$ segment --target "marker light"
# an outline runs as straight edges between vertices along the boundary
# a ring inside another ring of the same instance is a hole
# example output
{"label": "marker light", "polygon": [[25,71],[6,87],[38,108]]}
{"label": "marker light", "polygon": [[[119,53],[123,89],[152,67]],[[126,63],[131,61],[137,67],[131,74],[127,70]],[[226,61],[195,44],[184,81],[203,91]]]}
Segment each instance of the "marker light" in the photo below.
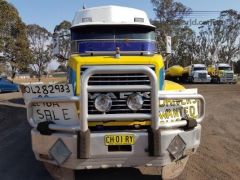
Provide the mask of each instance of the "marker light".
{"label": "marker light", "polygon": [[134,20],[134,22],[143,23],[144,22],[144,18],[135,17]]}
{"label": "marker light", "polygon": [[127,105],[131,110],[136,111],[141,109],[143,105],[144,102],[142,96],[138,95],[140,94],[133,93],[135,94],[131,94],[128,98],[127,103]]}
{"label": "marker light", "polygon": [[112,101],[111,97],[110,97],[107,95],[99,95],[95,100],[95,108],[99,111],[104,113],[110,110],[112,105]]}

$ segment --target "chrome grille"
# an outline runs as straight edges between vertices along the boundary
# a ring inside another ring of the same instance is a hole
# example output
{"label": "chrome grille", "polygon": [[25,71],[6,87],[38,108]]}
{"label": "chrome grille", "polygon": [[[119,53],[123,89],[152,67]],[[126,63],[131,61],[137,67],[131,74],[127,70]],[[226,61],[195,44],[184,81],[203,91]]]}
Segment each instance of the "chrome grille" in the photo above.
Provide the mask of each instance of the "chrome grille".
{"label": "chrome grille", "polygon": [[[91,76],[88,82],[88,85],[100,86],[105,85],[150,85],[150,81],[148,77],[144,74],[136,74],[132,73],[134,74],[98,74]],[[81,68],[81,75],[83,74],[85,70],[86,70],[91,66],[84,66],[82,67]],[[155,71],[155,67],[153,66],[148,66],[154,71]]]}
{"label": "chrome grille", "polygon": [[225,73],[224,76],[226,79],[231,80],[233,79],[233,73]]}
{"label": "chrome grille", "polygon": [[[110,110],[111,111],[106,112],[106,114],[118,114],[135,113],[143,113],[150,114],[151,112],[151,102],[150,97],[151,95],[149,91],[149,98],[143,97],[144,102],[142,107],[143,108],[139,110],[134,112],[135,111],[130,110],[127,105],[127,96],[123,98],[121,98],[121,92],[113,92],[113,94],[117,97],[114,99],[112,99],[112,106]],[[90,99],[90,97],[88,100],[88,114],[103,114],[97,110],[94,105],[94,99]],[[124,92],[127,94],[131,94],[133,92]],[[89,93],[89,97],[91,96],[93,96],[93,93]],[[100,93],[103,94],[108,94],[106,93]]]}
{"label": "chrome grille", "polygon": [[[95,74],[89,77],[88,85],[93,86],[106,86],[111,85],[115,86],[134,85],[151,85],[151,83],[149,77],[145,74],[144,73],[140,74],[133,73],[121,74],[114,73],[110,74]],[[133,111],[127,107],[127,99],[129,94],[135,93],[147,93],[145,92],[140,92],[134,91],[136,92],[110,92],[113,93],[116,97],[117,98],[112,98],[112,106],[110,110],[104,114],[120,114],[135,113],[139,113],[150,114],[151,112],[151,91],[147,92],[149,95],[149,97],[143,97],[144,103],[141,109],[137,111]],[[94,96],[94,93],[89,93],[88,100],[88,114],[102,114],[102,112],[100,112],[96,109],[94,104],[95,100],[96,99],[89,98]],[[81,76],[87,69],[92,66],[85,66],[81,67]],[[155,71],[155,67],[147,65],[154,71]],[[128,94],[127,96],[122,97],[121,94],[124,93]],[[96,92],[102,94],[108,94],[105,92]]]}
{"label": "chrome grille", "polygon": [[207,73],[199,73],[198,75],[199,79],[206,79],[207,77]]}

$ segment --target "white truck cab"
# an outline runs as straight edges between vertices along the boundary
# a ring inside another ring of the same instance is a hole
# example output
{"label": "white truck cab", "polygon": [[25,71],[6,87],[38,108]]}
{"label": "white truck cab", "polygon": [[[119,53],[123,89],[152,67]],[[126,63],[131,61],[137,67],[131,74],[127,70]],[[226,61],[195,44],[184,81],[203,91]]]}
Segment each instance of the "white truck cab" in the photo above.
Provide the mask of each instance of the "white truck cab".
{"label": "white truck cab", "polygon": [[206,66],[203,64],[193,64],[188,66],[183,69],[183,76],[182,74],[183,81],[191,83],[210,83],[211,79],[210,75],[208,75],[208,72]]}
{"label": "white truck cab", "polygon": [[214,83],[237,83],[237,76],[234,72],[232,68],[229,64],[223,63],[218,63],[213,65],[212,65],[208,68],[208,72],[211,77],[211,81]]}

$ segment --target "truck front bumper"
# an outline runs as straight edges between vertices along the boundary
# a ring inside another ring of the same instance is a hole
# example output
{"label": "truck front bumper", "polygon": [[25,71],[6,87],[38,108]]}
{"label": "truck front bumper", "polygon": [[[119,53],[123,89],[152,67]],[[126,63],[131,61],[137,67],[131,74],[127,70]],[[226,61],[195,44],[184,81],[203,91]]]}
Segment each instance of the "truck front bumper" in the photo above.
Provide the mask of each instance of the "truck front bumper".
{"label": "truck front bumper", "polygon": [[210,78],[201,79],[197,77],[194,77],[193,82],[196,83],[210,83],[211,82],[211,78],[209,77]]}
{"label": "truck front bumper", "polygon": [[221,84],[222,83],[237,83],[237,78],[230,79],[222,77],[220,79]]}
{"label": "truck front bumper", "polygon": [[35,129],[32,129],[32,148],[34,152],[37,159],[41,161],[47,162],[55,165],[59,165],[57,161],[52,157],[50,152],[52,147],[54,147],[56,143],[59,139],[64,143],[66,147],[72,154],[60,165],[63,167],[71,169],[93,169],[113,167],[124,167],[157,166],[165,166],[171,163],[176,160],[170,153],[167,149],[176,136],[179,136],[183,141],[185,145],[185,148],[182,154],[182,157],[193,154],[200,145],[201,130],[201,126],[199,123],[194,129],[186,131],[182,129],[159,129],[158,131],[159,138],[154,139],[154,141],[160,141],[156,143],[159,145],[157,154],[160,154],[157,156],[151,156],[149,152],[151,147],[149,145],[150,141],[152,141],[147,131],[134,131],[124,132],[126,134],[134,134],[136,140],[134,145],[132,145],[131,151],[119,152],[121,151],[109,152],[108,150],[108,146],[105,145],[104,140],[104,136],[111,134],[111,135],[123,133],[123,132],[100,132],[94,133],[93,131],[90,135],[90,158],[86,159],[80,159],[78,155],[78,149],[82,150],[78,146],[78,138],[77,134],[63,133],[55,133],[50,136],[42,135]]}

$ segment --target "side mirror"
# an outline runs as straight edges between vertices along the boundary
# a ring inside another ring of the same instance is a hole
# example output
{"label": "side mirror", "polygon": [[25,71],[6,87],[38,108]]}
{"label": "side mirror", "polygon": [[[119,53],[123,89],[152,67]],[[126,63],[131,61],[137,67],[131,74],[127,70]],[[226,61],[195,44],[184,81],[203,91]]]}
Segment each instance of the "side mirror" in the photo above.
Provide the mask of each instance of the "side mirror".
{"label": "side mirror", "polygon": [[59,35],[58,33],[54,32],[53,35],[52,41],[53,45],[53,49],[52,53],[53,51],[53,56],[57,57],[58,58],[62,60],[60,61],[63,61],[68,60],[66,56],[65,58],[62,53],[61,55],[60,48],[60,38],[64,37],[65,36],[71,36],[68,34]]}
{"label": "side mirror", "polygon": [[171,36],[166,36],[166,53],[168,54],[172,54],[172,43]]}

